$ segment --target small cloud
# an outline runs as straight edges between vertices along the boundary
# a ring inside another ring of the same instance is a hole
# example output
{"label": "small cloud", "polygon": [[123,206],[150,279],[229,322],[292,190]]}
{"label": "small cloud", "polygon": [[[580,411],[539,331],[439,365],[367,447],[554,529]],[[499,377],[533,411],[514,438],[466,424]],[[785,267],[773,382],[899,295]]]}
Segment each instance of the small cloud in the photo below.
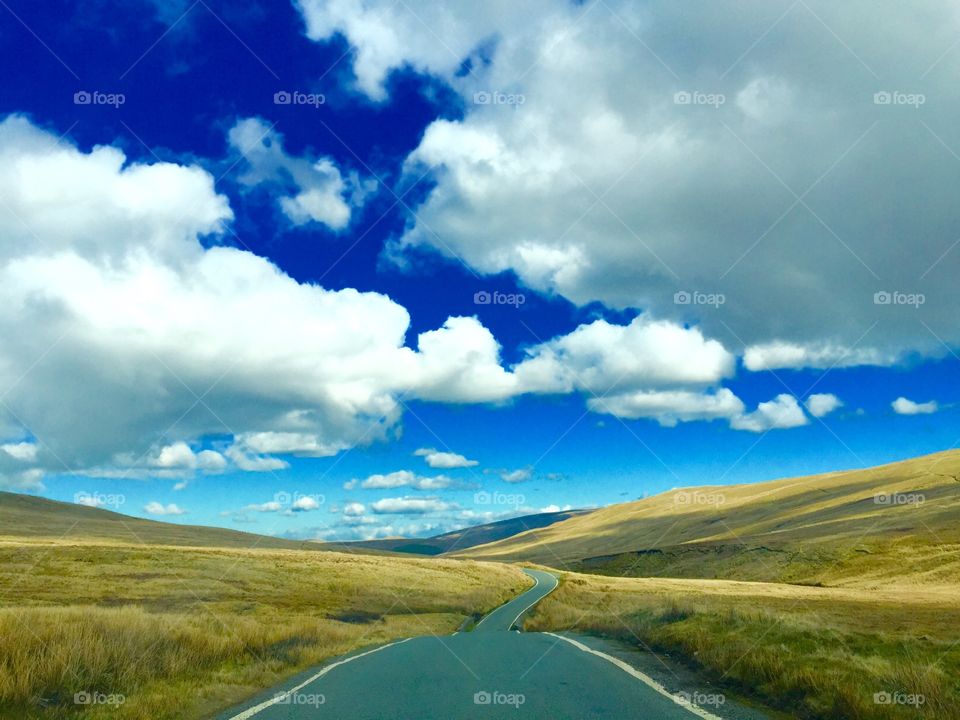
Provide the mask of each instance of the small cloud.
{"label": "small cloud", "polygon": [[156,501],[151,501],[144,508],[144,510],[147,514],[160,516],[173,515],[182,515],[187,512],[174,503],[165,505]]}
{"label": "small cloud", "polygon": [[555,504],[551,504],[540,509],[539,512],[544,513],[551,513],[567,511],[571,510],[572,506],[568,504],[561,507]]}
{"label": "small cloud", "polygon": [[506,470],[500,471],[500,476],[502,480],[508,483],[520,483],[529,480],[532,476],[532,468],[522,468],[510,471]]}
{"label": "small cloud", "polygon": [[742,414],[731,419],[730,424],[732,428],[754,432],[765,432],[769,430],[792,428],[806,425],[809,421],[793,395],[784,393],[779,395],[771,401],[759,403],[757,409],[750,413]]}
{"label": "small cloud", "polygon": [[315,498],[311,496],[300,496],[291,504],[291,510],[294,512],[303,512],[315,510],[320,507],[320,502]]}
{"label": "small cloud", "polygon": [[386,498],[372,503],[371,507],[376,514],[424,514],[434,512],[440,512],[457,507],[453,504],[443,501],[438,498],[423,498],[404,497],[400,498]]}
{"label": "small cloud", "polygon": [[413,455],[423,457],[428,466],[437,469],[446,469],[472,467],[478,465],[478,461],[468,459],[463,455],[451,452],[442,452],[432,448],[420,448]]}
{"label": "small cloud", "polygon": [[0,450],[16,460],[23,462],[35,462],[38,451],[38,447],[35,443],[21,442],[19,443],[11,443],[0,445]]}
{"label": "small cloud", "polygon": [[818,418],[823,417],[837,409],[843,406],[843,402],[835,395],[829,393],[811,394],[804,403],[809,413],[814,417]]}
{"label": "small cloud", "polygon": [[350,517],[358,517],[364,515],[366,511],[365,507],[362,503],[354,502],[350,502],[345,505],[343,509],[343,515]]}
{"label": "small cloud", "polygon": [[926,402],[918,403],[901,396],[891,403],[891,405],[895,413],[902,415],[933,414],[939,409],[938,403],[934,400]]}

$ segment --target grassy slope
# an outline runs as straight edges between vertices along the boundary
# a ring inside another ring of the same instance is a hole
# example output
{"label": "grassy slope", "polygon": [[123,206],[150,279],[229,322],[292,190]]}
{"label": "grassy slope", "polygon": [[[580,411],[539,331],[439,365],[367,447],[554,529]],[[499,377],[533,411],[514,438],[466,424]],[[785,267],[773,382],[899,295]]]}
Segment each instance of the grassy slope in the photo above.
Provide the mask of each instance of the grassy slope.
{"label": "grassy slope", "polygon": [[[208,717],[303,668],[352,649],[405,636],[451,633],[468,617],[489,611],[530,584],[517,568],[486,563],[372,556],[287,548],[296,544],[264,538],[226,531],[165,525],[72,506],[3,496],[0,513],[0,718],[56,720],[73,718],[129,720],[191,719]],[[86,691],[127,697],[121,706],[75,706],[73,694]]]}
{"label": "grassy slope", "polygon": [[281,549],[315,549],[317,544],[293,541],[220,528],[172,524],[137,518],[105,510],[13,493],[0,492],[0,537],[13,536],[19,539],[35,538],[39,539],[80,538],[86,540],[155,545]]}
{"label": "grassy slope", "polygon": [[[908,582],[931,584],[954,584],[960,576],[960,451],[950,451],[865,470],[842,472],[748,485],[676,490],[641,501],[612,506],[555,525],[454,554],[459,556],[509,561],[524,560],[560,567],[620,575],[709,577],[826,584]],[[891,493],[922,494],[923,504],[893,505],[876,504],[875,495]],[[709,505],[686,501],[699,498],[715,501]],[[904,560],[909,560],[909,577],[904,574]]]}
{"label": "grassy slope", "polygon": [[541,513],[503,520],[471,527],[427,538],[414,539],[408,538],[400,538],[333,544],[335,547],[352,548],[363,550],[376,550],[427,555],[435,555],[497,541],[532,529],[541,528],[591,511],[575,510],[549,513]]}
{"label": "grassy slope", "polygon": [[[820,588],[778,584],[707,580],[603,577],[570,573],[564,575],[560,588],[539,605],[525,626],[527,630],[573,630],[615,637],[659,654],[668,653],[701,670],[705,681],[702,694],[716,693],[719,687],[746,693],[795,717],[825,720],[957,720],[960,716],[960,600],[957,590],[889,588],[866,593],[854,588]],[[877,705],[873,695],[884,692],[923,696],[923,705]]]}
{"label": "grassy slope", "polygon": [[[698,489],[725,501],[712,509],[676,502],[674,493],[603,510],[546,529],[467,552],[500,560],[527,556],[553,566],[567,565],[618,577],[565,573],[560,589],[544,600],[527,624],[527,629],[591,631],[679,657],[703,671],[713,685],[702,688],[708,694],[718,685],[750,694],[797,717],[835,720],[960,719],[960,452],[947,452],[871,469],[744,486]],[[875,494],[910,493],[923,495],[923,504],[893,506],[874,503]],[[877,692],[924,697],[922,706],[876,704]]]}

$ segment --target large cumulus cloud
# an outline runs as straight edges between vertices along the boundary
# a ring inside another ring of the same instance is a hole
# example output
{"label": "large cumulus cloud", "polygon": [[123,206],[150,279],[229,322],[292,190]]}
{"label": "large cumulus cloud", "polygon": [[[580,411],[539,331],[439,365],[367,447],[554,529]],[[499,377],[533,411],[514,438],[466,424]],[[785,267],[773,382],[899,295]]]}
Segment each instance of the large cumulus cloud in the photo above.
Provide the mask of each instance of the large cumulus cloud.
{"label": "large cumulus cloud", "polygon": [[[960,174],[960,130],[952,120],[960,109],[952,84],[960,58],[955,46],[960,14],[948,0],[913,3],[746,2],[690,8],[667,0],[589,2],[393,3],[384,0],[300,0],[310,36],[322,41],[340,32],[355,48],[358,87],[375,99],[385,99],[385,77],[403,66],[441,77],[461,92],[467,108],[463,120],[436,120],[408,160],[411,170],[434,166],[437,184],[392,252],[416,246],[456,255],[481,272],[514,271],[530,288],[562,294],[576,302],[651,309],[658,317],[701,323],[707,333],[739,351],[749,349],[750,369],[890,363],[912,350],[934,354],[960,339],[953,315],[959,296],[953,279],[960,259],[955,191]],[[677,291],[723,293],[723,306],[676,303]],[[897,293],[924,295],[924,303],[897,302]],[[505,92],[502,103],[485,93]]]}

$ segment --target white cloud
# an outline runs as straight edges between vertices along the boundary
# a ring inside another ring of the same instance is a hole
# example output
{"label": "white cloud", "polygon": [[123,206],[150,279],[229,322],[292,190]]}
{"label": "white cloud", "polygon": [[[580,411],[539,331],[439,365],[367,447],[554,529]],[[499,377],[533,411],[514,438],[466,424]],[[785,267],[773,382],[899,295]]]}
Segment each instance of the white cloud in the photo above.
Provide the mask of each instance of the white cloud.
{"label": "white cloud", "polygon": [[918,403],[901,396],[892,402],[891,405],[895,413],[903,415],[931,414],[936,412],[939,408],[938,403],[932,400],[931,401]]}
{"label": "white cloud", "polygon": [[242,451],[257,454],[291,454],[302,457],[326,457],[335,455],[343,448],[335,444],[326,444],[317,434],[290,432],[255,432],[238,435],[235,440],[237,448]]}
{"label": "white cloud", "polygon": [[275,500],[273,501],[269,501],[265,503],[248,505],[243,508],[242,513],[247,511],[264,513],[275,512],[280,512],[283,508],[283,504]]}
{"label": "white cloud", "polygon": [[[421,490],[436,490],[448,488],[452,485],[453,481],[445,476],[424,477],[407,470],[403,470],[385,474],[373,474],[359,483],[360,487],[364,489],[390,489],[402,487],[409,487]],[[355,482],[346,489],[351,489],[356,486]]]}
{"label": "white cloud", "polygon": [[745,409],[741,400],[728,389],[722,388],[713,393],[704,393],[688,391],[643,391],[605,397],[588,399],[588,407],[595,412],[607,413],[620,417],[633,419],[642,418],[654,419],[663,426],[671,427],[682,421],[686,422],[698,420],[731,419],[742,415]]}
{"label": "white cloud", "polygon": [[260,118],[240,119],[229,131],[228,136],[231,147],[242,157],[248,168],[240,177],[241,182],[250,187],[265,185],[277,187],[292,183],[293,194],[281,197],[279,203],[281,210],[294,225],[303,225],[312,221],[321,223],[335,230],[343,230],[349,224],[353,207],[362,203],[364,193],[362,184],[356,175],[346,180],[330,158],[298,158],[288,155],[284,150],[282,136]]}
{"label": "white cloud", "polygon": [[0,445],[0,450],[16,460],[27,463],[32,463],[37,459],[38,447],[36,444],[27,442],[20,442],[18,443],[10,443]]}
{"label": "white cloud", "polygon": [[829,343],[801,344],[776,341],[747,347],[744,353],[744,366],[751,371],[810,368],[826,369],[868,365],[883,366],[893,364],[898,358],[894,355],[881,353],[875,349],[850,347]]}
{"label": "white cloud", "polygon": [[370,506],[373,511],[378,514],[422,514],[440,512],[454,508],[454,504],[435,498],[424,498],[403,497],[399,498],[386,498],[373,502]]}
{"label": "white cloud", "polygon": [[344,516],[356,517],[364,515],[367,510],[363,504],[356,502],[350,502],[344,505],[343,512]]}
{"label": "white cloud", "polygon": [[510,471],[507,470],[501,471],[500,476],[503,481],[510,483],[519,483],[529,480],[532,476],[532,468],[520,468]]}
{"label": "white cloud", "polygon": [[[949,47],[960,28],[960,15],[949,0],[928,0],[921,14],[904,4],[883,4],[883,25],[894,30],[879,37],[862,18],[877,15],[877,5],[866,0],[793,6],[786,12],[764,0],[702,7],[695,14],[672,0],[613,0],[600,4],[548,1],[404,5],[387,0],[298,0],[311,38],[324,42],[341,35],[351,46],[358,88],[376,100],[384,100],[390,72],[408,69],[445,80],[466,101],[463,118],[435,120],[406,164],[411,175],[432,166],[436,184],[388,255],[401,258],[408,248],[425,248],[462,259],[481,274],[514,271],[527,286],[583,304],[598,300],[614,308],[641,307],[660,319],[696,323],[737,353],[749,346],[748,369],[889,363],[909,352],[938,353],[960,339],[952,309],[957,305],[956,254],[948,251],[958,232],[954,203],[944,188],[956,185],[957,165],[944,159],[941,143],[917,127],[917,110],[874,105],[878,78],[925,74],[933,59],[915,53],[916,47]],[[940,99],[921,108],[926,123],[944,129],[960,108],[942,63],[917,87],[899,88]],[[685,289],[724,294],[723,308],[674,303],[674,293]],[[679,91],[722,94],[727,102],[715,107],[673,102]],[[925,293],[925,305],[909,307],[875,301],[875,293]],[[522,93],[524,104],[474,103],[475,92]],[[956,146],[960,137],[948,132],[942,143]],[[911,237],[911,253],[902,252],[903,237]],[[864,62],[851,61],[850,47]]]}
{"label": "white cloud", "polygon": [[309,496],[302,496],[295,499],[291,505],[291,510],[294,512],[303,512],[315,510],[320,507],[320,503],[316,498]]}
{"label": "white cloud", "polygon": [[478,461],[468,459],[463,455],[452,452],[444,452],[431,448],[422,448],[415,451],[414,456],[422,456],[429,467],[437,469],[446,469],[472,467],[478,465]]}
{"label": "white cloud", "polygon": [[813,417],[820,418],[825,416],[837,409],[843,406],[843,402],[835,395],[830,393],[820,393],[811,395],[805,400],[805,405],[808,411]]}
{"label": "white cloud", "polygon": [[148,514],[161,516],[168,515],[183,515],[186,511],[182,509],[177,505],[172,503],[165,505],[156,501],[151,501],[144,507],[144,511]]}
{"label": "white cloud", "polygon": [[544,513],[553,513],[571,510],[573,506],[567,504],[562,507],[556,504],[553,504],[540,508],[539,512]]}
{"label": "white cloud", "polygon": [[534,347],[528,351],[529,357],[514,369],[523,387],[540,392],[568,392],[574,389],[596,394],[613,393],[674,385],[710,385],[732,375],[735,368],[735,358],[718,341],[705,339],[699,329],[682,327],[665,321],[655,321],[645,316],[638,316],[627,325],[614,325],[602,319],[582,325],[570,333]]}
{"label": "white cloud", "polygon": [[806,425],[809,421],[794,396],[784,393],[769,401],[760,403],[755,411],[731,419],[731,428],[756,432],[763,432],[774,429],[781,429],[792,428]]}

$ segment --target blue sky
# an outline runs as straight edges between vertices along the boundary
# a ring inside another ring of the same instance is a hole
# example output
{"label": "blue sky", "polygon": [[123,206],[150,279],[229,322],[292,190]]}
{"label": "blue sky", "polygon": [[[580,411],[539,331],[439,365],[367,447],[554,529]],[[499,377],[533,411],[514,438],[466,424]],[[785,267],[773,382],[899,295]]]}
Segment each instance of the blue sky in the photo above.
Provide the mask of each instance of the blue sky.
{"label": "blue sky", "polygon": [[[856,7],[743,2],[726,16],[678,13],[667,3],[537,1],[524,6],[334,1],[227,4],[216,0],[33,3],[9,0],[0,10],[0,57],[9,71],[0,85],[0,333],[0,487],[162,519],[308,538],[357,538],[438,532],[519,513],[620,502],[684,485],[744,482],[879,463],[953,447],[959,442],[956,272],[960,229],[953,194],[960,168],[952,80],[960,55],[951,51],[956,21],[946,3],[931,1],[925,19],[903,18],[897,5],[868,6],[896,31],[882,44],[860,27]],[[898,60],[921,32],[930,46],[908,67]],[[444,461],[419,450],[463,456]]]}

